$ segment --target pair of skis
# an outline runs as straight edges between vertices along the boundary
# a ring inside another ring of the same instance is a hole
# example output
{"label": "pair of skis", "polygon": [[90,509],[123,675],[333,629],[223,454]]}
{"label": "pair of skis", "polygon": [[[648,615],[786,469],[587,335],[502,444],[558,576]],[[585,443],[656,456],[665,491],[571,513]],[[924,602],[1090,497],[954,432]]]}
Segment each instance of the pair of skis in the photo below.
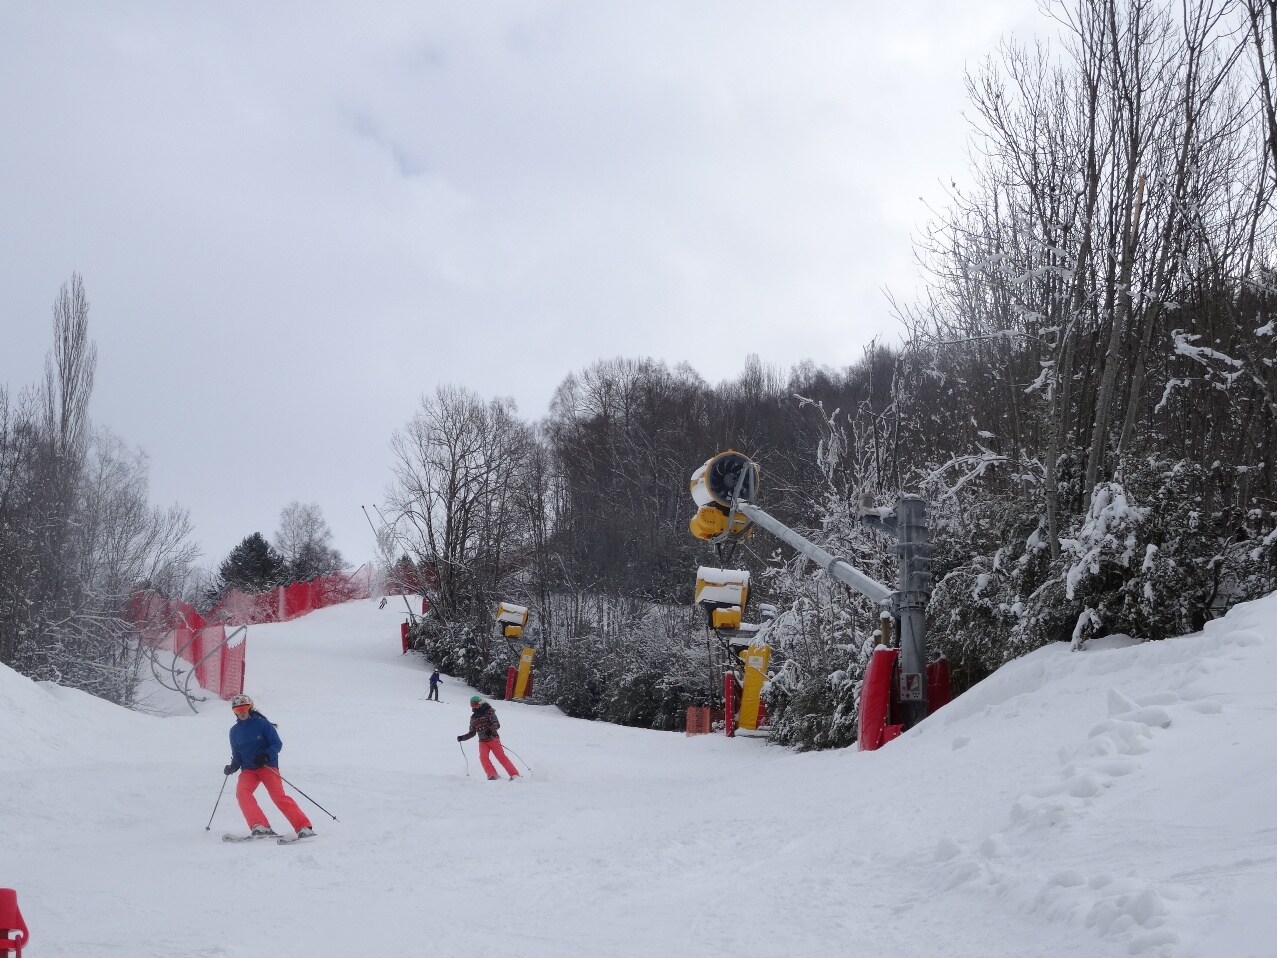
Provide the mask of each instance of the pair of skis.
{"label": "pair of skis", "polygon": [[272,832],[258,835],[251,834],[247,835],[239,835],[228,833],[222,834],[222,841],[227,842],[238,843],[256,841],[269,838],[277,838],[277,844],[284,845],[292,844],[317,836],[313,834],[305,836],[282,836]]}

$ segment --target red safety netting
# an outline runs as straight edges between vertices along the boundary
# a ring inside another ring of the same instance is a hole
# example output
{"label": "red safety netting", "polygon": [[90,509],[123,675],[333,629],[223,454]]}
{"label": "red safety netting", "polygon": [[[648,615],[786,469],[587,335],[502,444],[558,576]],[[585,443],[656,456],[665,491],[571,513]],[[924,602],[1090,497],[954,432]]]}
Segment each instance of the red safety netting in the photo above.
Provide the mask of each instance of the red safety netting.
{"label": "red safety netting", "polygon": [[224,646],[221,658],[219,685],[219,695],[224,701],[243,691],[244,685],[246,641],[246,633],[242,632]]}
{"label": "red safety netting", "polygon": [[[172,652],[195,668],[196,679],[203,688],[226,700],[243,691],[246,647],[246,633],[234,631],[240,626],[290,620],[321,608],[356,599],[369,598],[369,580],[331,573],[303,583],[294,583],[255,595],[232,589],[203,617],[188,603],[166,598],[154,592],[137,592],[132,599],[132,612],[140,640],[152,648]],[[235,637],[227,642],[228,634]]]}
{"label": "red safety netting", "polygon": [[229,695],[222,695],[222,653],[226,638],[226,630],[224,625],[219,624],[203,628],[197,633],[193,658],[196,665],[196,679],[203,688],[225,699],[242,691],[242,687],[229,690]]}

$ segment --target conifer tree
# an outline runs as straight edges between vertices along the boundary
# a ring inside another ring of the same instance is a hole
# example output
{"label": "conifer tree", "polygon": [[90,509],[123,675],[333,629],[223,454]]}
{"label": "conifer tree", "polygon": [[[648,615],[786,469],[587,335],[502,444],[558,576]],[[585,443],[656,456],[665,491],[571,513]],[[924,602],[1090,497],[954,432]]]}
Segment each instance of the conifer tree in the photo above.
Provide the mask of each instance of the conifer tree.
{"label": "conifer tree", "polygon": [[219,574],[226,588],[235,588],[248,593],[260,593],[268,590],[281,582],[286,572],[286,562],[260,533],[255,532],[242,540],[219,566]]}

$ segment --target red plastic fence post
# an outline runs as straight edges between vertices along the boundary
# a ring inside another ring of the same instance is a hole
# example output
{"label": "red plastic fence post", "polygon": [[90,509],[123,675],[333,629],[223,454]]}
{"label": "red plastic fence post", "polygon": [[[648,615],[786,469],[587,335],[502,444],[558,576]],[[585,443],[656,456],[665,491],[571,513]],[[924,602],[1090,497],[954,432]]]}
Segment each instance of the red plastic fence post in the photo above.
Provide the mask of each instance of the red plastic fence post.
{"label": "red plastic fence post", "polygon": [[509,666],[507,673],[507,678],[504,698],[508,701],[512,699],[517,678],[517,669],[513,666]]}
{"label": "red plastic fence post", "polygon": [[401,624],[401,630],[402,650],[405,654],[409,649],[409,625],[406,621]]}
{"label": "red plastic fence post", "polygon": [[928,715],[947,704],[952,699],[951,684],[951,673],[947,658],[941,656],[936,661],[927,663],[927,697]]}
{"label": "red plastic fence post", "polygon": [[[0,888],[0,958],[10,958],[10,956],[19,956],[29,940],[29,932],[18,907],[16,890],[7,888]],[[16,934],[16,939],[11,936]]]}
{"label": "red plastic fence post", "polygon": [[736,681],[733,673],[727,672],[724,676],[724,724],[725,734],[729,737],[734,737],[736,725]]}

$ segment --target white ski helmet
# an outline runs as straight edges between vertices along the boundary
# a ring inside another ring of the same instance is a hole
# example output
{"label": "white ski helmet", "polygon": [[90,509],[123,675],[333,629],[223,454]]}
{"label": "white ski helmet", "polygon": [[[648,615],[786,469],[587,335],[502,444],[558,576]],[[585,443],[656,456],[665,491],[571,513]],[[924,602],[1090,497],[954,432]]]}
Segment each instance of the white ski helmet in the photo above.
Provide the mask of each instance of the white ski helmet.
{"label": "white ski helmet", "polygon": [[234,696],[231,701],[232,710],[247,706],[251,708],[254,704],[252,699],[248,695],[240,693]]}

